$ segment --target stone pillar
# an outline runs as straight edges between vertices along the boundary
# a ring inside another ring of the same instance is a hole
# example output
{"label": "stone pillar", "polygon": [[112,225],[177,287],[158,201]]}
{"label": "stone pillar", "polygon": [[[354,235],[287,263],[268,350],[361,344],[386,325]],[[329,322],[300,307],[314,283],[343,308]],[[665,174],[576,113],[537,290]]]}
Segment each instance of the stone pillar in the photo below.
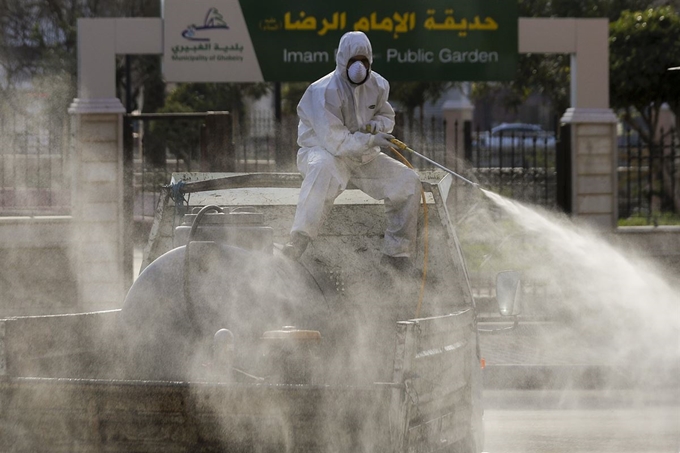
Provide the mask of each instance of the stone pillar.
{"label": "stone pillar", "polygon": [[69,111],[72,115],[72,129],[73,195],[73,238],[75,263],[78,282],[78,307],[84,311],[118,308],[122,305],[127,289],[131,283],[126,281],[123,265],[126,251],[123,220],[124,216],[122,145],[122,104],[119,112],[100,113],[82,112],[82,106],[75,103]]}
{"label": "stone pillar", "polygon": [[116,55],[163,54],[163,22],[161,18],[80,18],[77,23],[78,75],[78,95],[69,108],[72,122],[71,141],[73,190],[72,201],[74,249],[73,259],[78,281],[78,307],[82,310],[120,308],[132,280],[132,273],[129,265],[132,261],[132,247],[129,229],[124,202],[123,121],[124,107],[116,95]]}
{"label": "stone pillar", "polygon": [[616,130],[618,119],[609,106],[609,58],[608,35],[609,31],[607,19],[581,19],[574,22],[575,51],[571,56],[571,105],[562,118],[562,122],[571,124],[572,215],[576,221],[583,221],[593,228],[603,231],[610,231],[616,228],[618,219],[617,198],[617,149]]}
{"label": "stone pillar", "polygon": [[607,18],[587,18],[583,19],[569,18],[519,18],[518,48],[520,53],[569,53],[571,57],[571,107],[565,112],[561,122],[571,124],[571,204],[571,212],[575,221],[583,220],[598,229],[611,230],[617,226],[617,184],[616,163],[617,159],[616,132],[617,118],[609,106],[609,50],[608,43],[609,23]]}
{"label": "stone pillar", "polygon": [[[74,99],[69,109],[71,115],[71,153],[73,189],[72,201],[74,257],[78,287],[78,308],[84,311],[117,308],[121,307],[130,282],[126,281],[124,266],[127,251],[124,222],[123,169],[123,115],[125,110],[119,99],[115,98],[115,45],[116,23],[114,19],[78,20],[78,55],[79,61],[78,98]],[[81,64],[96,59],[97,64]]]}
{"label": "stone pillar", "polygon": [[616,138],[617,116],[609,109],[587,109],[569,108],[562,118],[561,122],[571,124],[571,160],[572,200],[571,213],[575,221],[582,221],[600,231],[610,231],[616,228],[618,219],[617,192],[618,183],[617,174],[617,155]]}

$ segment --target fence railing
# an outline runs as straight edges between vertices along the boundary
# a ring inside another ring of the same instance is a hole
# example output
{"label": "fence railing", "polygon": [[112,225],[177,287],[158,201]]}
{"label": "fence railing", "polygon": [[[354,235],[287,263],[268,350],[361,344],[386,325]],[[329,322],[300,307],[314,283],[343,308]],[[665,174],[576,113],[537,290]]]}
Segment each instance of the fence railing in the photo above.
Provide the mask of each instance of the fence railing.
{"label": "fence railing", "polygon": [[68,145],[68,124],[59,119],[46,119],[41,115],[9,110],[0,113],[0,213],[5,216],[20,215],[65,215],[70,213],[71,185]]}
{"label": "fence railing", "polygon": [[618,201],[619,219],[634,219],[641,223],[656,224],[664,221],[664,217],[677,217],[680,212],[680,153],[678,133],[675,129],[668,131],[661,131],[659,140],[651,146],[640,140],[638,135],[629,130],[618,138]]}
{"label": "fence railing", "polygon": [[[496,133],[475,128],[468,122],[455,122],[449,129],[445,120],[441,117],[417,118],[398,117],[395,133],[414,149],[429,158],[455,171],[478,180],[482,186],[498,192],[502,195],[552,208],[556,206],[556,136],[550,133],[508,132]],[[416,157],[409,160],[417,169],[432,169],[432,165]],[[465,158],[458,161],[452,156],[460,156]],[[447,153],[447,142],[450,149]],[[447,133],[453,135],[447,138]]]}
{"label": "fence railing", "polygon": [[[444,118],[432,116],[423,118],[416,117],[410,118],[401,114],[397,114],[395,128],[393,133],[397,138],[406,143],[413,149],[419,153],[447,167],[455,165],[447,155],[446,142],[446,135],[447,123]],[[434,169],[435,167],[426,161],[409,155],[404,155],[414,167],[421,170]]]}
{"label": "fence railing", "polygon": [[283,115],[280,119],[276,119],[272,112],[255,112],[247,116],[239,118],[234,118],[233,137],[235,156],[235,164],[238,171],[249,172],[284,171],[296,171],[297,139],[297,131],[298,119],[296,115]]}
{"label": "fence railing", "polygon": [[551,208],[556,206],[556,166],[557,140],[555,134],[544,132],[537,133],[517,131],[496,132],[465,128],[466,158],[472,167],[480,185],[510,198]]}
{"label": "fence railing", "polygon": [[[399,116],[395,134],[418,152],[446,166],[478,180],[482,185],[509,197],[550,207],[555,207],[557,142],[553,134],[537,135],[514,133],[493,134],[459,122],[449,128],[442,117],[410,118]],[[0,116],[0,215],[17,215],[70,214],[71,182],[67,124],[11,112]],[[663,221],[664,216],[677,216],[680,211],[680,141],[675,130],[661,133],[655,146],[647,146],[631,132],[618,137],[618,210],[620,219],[635,218],[642,223],[652,224]],[[133,158],[136,217],[151,216],[157,202],[157,188],[168,180],[173,171],[209,171],[203,160],[206,154],[206,114],[194,114],[199,121],[191,121],[193,129],[184,137],[186,144],[163,145],[163,159],[150,159],[144,148],[149,146],[142,120],[134,126],[134,147]],[[279,122],[268,112],[259,112],[252,115],[230,119],[231,146],[235,157],[233,171],[295,171],[297,119],[294,115],[284,116]],[[412,165],[420,169],[431,169],[431,165],[419,158],[411,158]],[[453,159],[452,155],[465,156],[464,164]],[[465,149],[447,150],[447,145]]]}
{"label": "fence railing", "polygon": [[[296,171],[297,135],[297,118],[294,114],[276,120],[270,112],[257,112],[246,116],[211,116],[207,113],[155,114],[128,117],[130,128],[127,148],[134,202],[133,215],[139,219],[152,216],[161,184],[167,183],[173,171]],[[545,205],[553,206],[555,193],[554,137],[528,137],[520,133],[495,136],[490,132],[472,128],[469,123],[456,123],[450,128],[442,117],[410,118],[398,114],[395,133],[418,152],[443,165],[478,179],[482,185],[507,196]],[[70,213],[70,186],[68,149],[62,136],[38,121],[3,118],[2,130],[5,146],[0,154],[0,204],[3,214],[46,212]],[[230,147],[233,158],[227,168],[215,168],[216,154],[225,155],[224,147]],[[418,158],[409,158],[417,169],[432,169],[432,165]],[[466,161],[452,159],[452,155],[465,157]]]}

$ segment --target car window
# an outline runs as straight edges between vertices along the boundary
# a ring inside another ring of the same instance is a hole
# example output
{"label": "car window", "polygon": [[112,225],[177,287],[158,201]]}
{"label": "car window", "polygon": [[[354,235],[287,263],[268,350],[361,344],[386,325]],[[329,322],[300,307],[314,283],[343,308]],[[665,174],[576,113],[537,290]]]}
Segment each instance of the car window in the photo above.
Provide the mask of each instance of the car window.
{"label": "car window", "polygon": [[536,128],[523,126],[514,127],[500,128],[492,131],[492,135],[496,135],[511,136],[514,134],[516,136],[539,135],[543,132],[540,128]]}

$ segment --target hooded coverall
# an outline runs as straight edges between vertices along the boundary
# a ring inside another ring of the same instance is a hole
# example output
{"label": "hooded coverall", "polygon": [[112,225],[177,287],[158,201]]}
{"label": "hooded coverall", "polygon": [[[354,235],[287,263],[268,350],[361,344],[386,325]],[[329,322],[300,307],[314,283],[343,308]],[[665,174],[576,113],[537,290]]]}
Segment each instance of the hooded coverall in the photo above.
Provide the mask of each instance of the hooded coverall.
{"label": "hooded coverall", "polygon": [[367,36],[361,32],[348,32],[341,38],[336,58],[336,70],[308,86],[297,108],[299,118],[297,167],[304,177],[291,234],[302,233],[315,240],[335,200],[346,187],[349,181],[371,197],[384,201],[386,216],[386,229],[382,253],[395,257],[408,257],[414,255],[417,229],[417,218],[420,198],[421,182],[416,172],[380,151],[379,147],[374,145],[374,136],[363,129],[370,122],[378,132],[391,132],[394,126],[394,111],[388,102],[389,83],[376,72],[370,71],[367,80],[359,85],[351,83],[347,75],[347,65],[350,58],[363,55],[372,64],[372,48]]}

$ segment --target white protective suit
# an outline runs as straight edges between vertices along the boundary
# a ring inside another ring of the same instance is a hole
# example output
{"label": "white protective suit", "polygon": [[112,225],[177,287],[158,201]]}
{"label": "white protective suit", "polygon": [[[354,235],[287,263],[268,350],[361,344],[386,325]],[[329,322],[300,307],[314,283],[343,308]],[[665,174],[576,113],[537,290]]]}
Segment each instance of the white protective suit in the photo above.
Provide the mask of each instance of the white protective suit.
{"label": "white protective suit", "polygon": [[351,57],[364,56],[372,63],[372,49],[368,37],[362,32],[348,32],[341,38],[336,58],[336,70],[309,86],[296,109],[299,116],[297,165],[304,178],[291,234],[298,232],[315,239],[337,196],[346,188],[349,181],[374,199],[384,200],[387,224],[383,249],[384,254],[396,257],[406,257],[414,255],[421,184],[418,175],[410,168],[381,152],[379,147],[374,145],[374,135],[361,131],[369,123],[379,132],[391,132],[394,126],[394,111],[388,102],[389,84],[382,76],[371,70],[365,83],[358,85],[351,83],[347,76],[347,64]]}

